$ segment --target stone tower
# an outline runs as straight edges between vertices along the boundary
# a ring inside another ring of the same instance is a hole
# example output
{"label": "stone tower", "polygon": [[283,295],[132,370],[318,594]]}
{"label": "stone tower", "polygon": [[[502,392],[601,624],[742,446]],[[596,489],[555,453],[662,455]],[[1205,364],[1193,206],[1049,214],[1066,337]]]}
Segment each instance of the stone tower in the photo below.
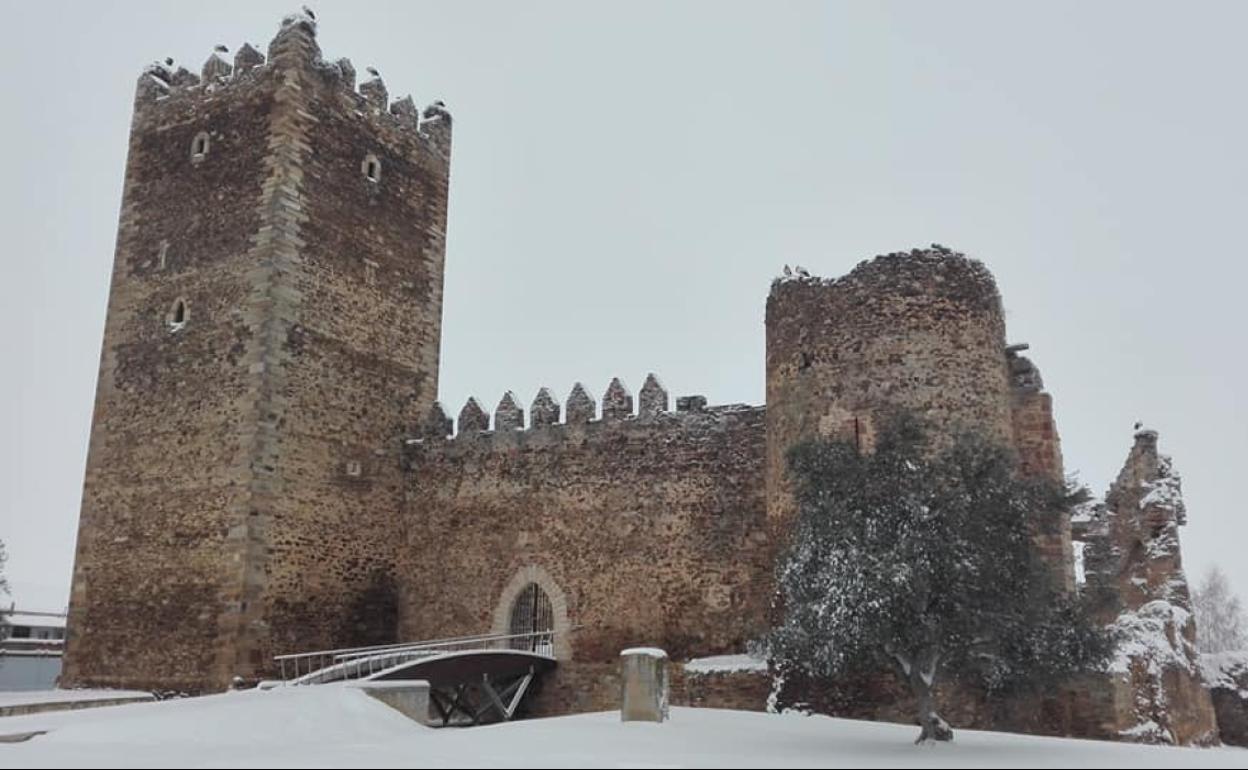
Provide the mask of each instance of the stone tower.
{"label": "stone tower", "polygon": [[[802,275],[779,279],[773,284],[766,310],[767,463],[766,474],[768,513],[774,526],[783,527],[792,505],[786,473],[786,453],[797,442],[816,437],[850,438],[868,450],[873,444],[881,410],[901,406],[932,421],[935,441],[947,440],[958,429],[971,429],[1015,449],[1024,472],[1064,478],[1050,395],[1044,392],[1038,368],[1020,354],[1026,345],[1007,346],[1002,302],[993,276],[983,264],[944,247],[934,246],[865,260],[844,277],[825,279]],[[1074,577],[1068,513],[1051,531],[1037,532],[1036,541],[1061,585],[1073,591]]]}
{"label": "stone tower", "polygon": [[65,683],[204,690],[263,675],[274,653],[394,640],[394,530],[402,503],[401,438],[432,405],[437,389],[451,125],[439,102],[419,114],[410,97],[392,103],[376,75],[357,88],[351,62],[322,60],[310,15],[287,16],[265,56],[246,44],[229,60],[218,48],[199,75],[155,64],[139,77],[94,412],[71,596]]}
{"label": "stone tower", "polygon": [[938,246],[931,249],[886,255],[860,264],[845,276],[831,280],[800,276],[775,281],[767,302],[766,325],[767,480],[769,514],[782,517],[788,507],[785,477],[785,454],[794,443],[817,436],[853,438],[867,449],[872,445],[880,409],[893,406],[907,408],[930,419],[942,435],[959,426],[978,430],[1007,444],[1012,443],[1009,373],[1005,353],[1005,332],[1000,297],[990,272],[980,263]]}

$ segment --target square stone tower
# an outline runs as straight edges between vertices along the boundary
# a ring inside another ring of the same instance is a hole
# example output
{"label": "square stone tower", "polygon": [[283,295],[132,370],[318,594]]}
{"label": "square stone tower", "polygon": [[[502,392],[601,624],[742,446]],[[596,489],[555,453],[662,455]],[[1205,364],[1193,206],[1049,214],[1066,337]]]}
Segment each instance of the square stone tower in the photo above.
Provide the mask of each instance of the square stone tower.
{"label": "square stone tower", "polygon": [[419,114],[409,96],[392,104],[376,74],[357,89],[351,63],[323,61],[309,14],[287,16],[265,57],[248,44],[228,60],[220,47],[198,75],[157,64],[141,74],[137,90],[86,474],[70,606],[64,684],[148,687],[194,691],[224,688],[234,676],[263,677],[274,653],[393,641],[395,609],[393,572],[402,497],[401,438],[431,406],[437,392],[451,121],[439,102]]}

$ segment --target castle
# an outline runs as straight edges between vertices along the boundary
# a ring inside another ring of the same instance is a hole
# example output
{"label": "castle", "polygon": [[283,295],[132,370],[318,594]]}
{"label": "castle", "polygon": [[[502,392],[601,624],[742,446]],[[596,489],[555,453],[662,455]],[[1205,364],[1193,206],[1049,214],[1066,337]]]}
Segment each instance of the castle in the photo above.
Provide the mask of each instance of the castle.
{"label": "castle", "polygon": [[[794,442],[813,436],[851,437],[869,450],[879,409],[900,404],[944,427],[973,427],[1015,448],[1025,472],[1063,477],[1051,399],[1021,345],[1007,346],[1000,296],[984,265],[940,247],[878,257],[835,281],[792,275],[774,282],[766,306],[766,406],[708,406],[700,396],[671,397],[652,374],[634,397],[617,378],[598,402],[578,384],[562,403],[544,388],[527,410],[507,393],[492,412],[472,399],[451,419],[436,402],[452,118],[439,102],[419,111],[409,96],[393,102],[376,75],[359,84],[350,61],[323,59],[310,15],[285,18],[266,55],[245,44],[232,58],[212,53],[198,76],[168,63],[148,67],[138,81],[73,578],[64,683],[204,691],[271,675],[273,655],[297,651],[554,626],[559,686],[545,688],[539,709],[552,713],[599,708],[611,702],[616,654],[629,644],[661,645],[677,660],[740,652],[766,626],[775,558],[791,511],[783,455]],[[1112,736],[1135,728],[1143,689],[1184,717],[1167,737],[1180,743],[1217,740],[1208,696],[1179,644],[1162,674],[1087,684],[1055,699],[1024,728]],[[1111,501],[1037,541],[1065,586],[1076,587],[1072,532],[1088,530],[1104,542],[1098,575],[1109,585],[1150,556],[1114,546],[1154,531],[1114,508]],[[763,708],[769,685],[753,674],[687,674],[678,696],[691,702]],[[1182,576],[1173,527],[1173,557],[1159,569],[1156,589],[1172,591]],[[1162,476],[1153,452],[1122,488],[1142,489]],[[981,708],[965,717],[972,724],[999,724],[1003,718]],[[1134,609],[1160,598],[1132,583]],[[1180,524],[1173,500],[1149,515]],[[1190,641],[1193,630],[1176,612],[1179,636]],[[1186,603],[1186,585],[1167,601]]]}

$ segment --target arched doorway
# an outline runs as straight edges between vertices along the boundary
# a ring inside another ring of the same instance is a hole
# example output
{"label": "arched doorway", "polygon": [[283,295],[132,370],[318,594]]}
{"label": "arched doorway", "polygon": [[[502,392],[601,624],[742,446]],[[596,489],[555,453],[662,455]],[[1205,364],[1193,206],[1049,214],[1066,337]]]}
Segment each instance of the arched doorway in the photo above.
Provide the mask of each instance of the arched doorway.
{"label": "arched doorway", "polygon": [[553,655],[554,610],[549,596],[536,582],[529,582],[520,591],[512,603],[510,614],[508,634],[519,638],[512,639],[510,645],[512,649],[526,650],[548,655]]}

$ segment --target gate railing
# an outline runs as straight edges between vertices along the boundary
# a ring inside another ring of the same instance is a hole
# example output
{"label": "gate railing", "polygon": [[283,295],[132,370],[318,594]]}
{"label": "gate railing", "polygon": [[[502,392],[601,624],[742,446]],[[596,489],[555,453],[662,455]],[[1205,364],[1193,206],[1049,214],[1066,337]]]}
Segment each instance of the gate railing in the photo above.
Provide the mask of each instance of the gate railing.
{"label": "gate railing", "polygon": [[553,657],[555,632],[550,630],[517,634],[494,634],[454,637],[416,642],[316,651],[275,656],[281,682],[285,684],[312,684],[366,677],[421,658],[448,652],[502,650],[528,651]]}

